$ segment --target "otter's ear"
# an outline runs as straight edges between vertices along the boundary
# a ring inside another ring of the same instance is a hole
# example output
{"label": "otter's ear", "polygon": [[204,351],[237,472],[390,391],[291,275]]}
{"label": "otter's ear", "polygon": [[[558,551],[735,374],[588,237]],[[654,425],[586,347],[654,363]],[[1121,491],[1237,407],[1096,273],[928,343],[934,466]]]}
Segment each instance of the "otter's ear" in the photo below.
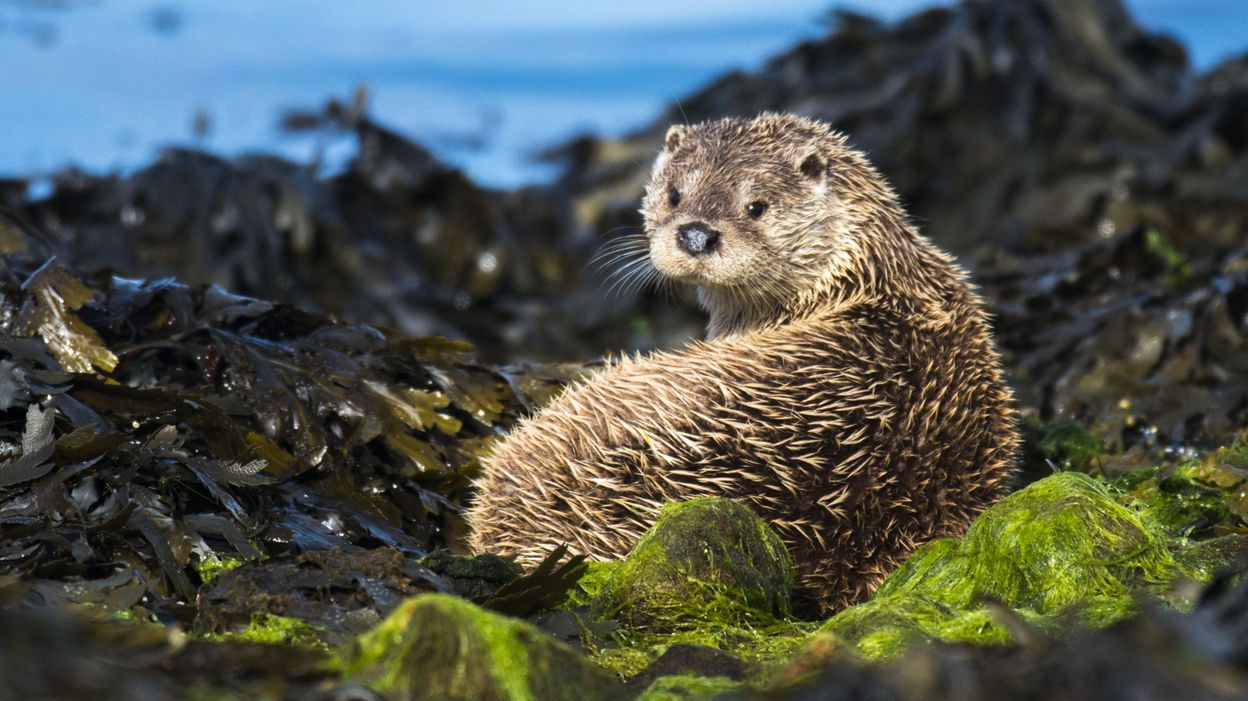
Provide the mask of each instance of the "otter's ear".
{"label": "otter's ear", "polygon": [[671,152],[676,150],[684,139],[686,132],[686,127],[682,125],[676,124],[669,127],[665,137],[665,147],[667,151]]}
{"label": "otter's ear", "polygon": [[803,176],[813,181],[817,181],[822,179],[826,172],[826,163],[822,157],[818,152],[811,152],[802,159],[799,166],[799,170]]}

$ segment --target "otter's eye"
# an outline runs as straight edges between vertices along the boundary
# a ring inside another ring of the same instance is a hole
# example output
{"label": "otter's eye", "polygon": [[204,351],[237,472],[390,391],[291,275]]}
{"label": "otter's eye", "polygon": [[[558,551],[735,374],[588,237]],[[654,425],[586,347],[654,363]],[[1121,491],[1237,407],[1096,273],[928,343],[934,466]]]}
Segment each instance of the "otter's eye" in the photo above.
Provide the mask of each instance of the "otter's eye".
{"label": "otter's eye", "polygon": [[747,212],[750,217],[754,219],[760,218],[767,209],[767,204],[760,201],[756,201],[748,205]]}
{"label": "otter's eye", "polygon": [[676,188],[670,188],[668,195],[668,200],[670,205],[674,207],[678,206],[681,200],[681,196],[679,192]]}

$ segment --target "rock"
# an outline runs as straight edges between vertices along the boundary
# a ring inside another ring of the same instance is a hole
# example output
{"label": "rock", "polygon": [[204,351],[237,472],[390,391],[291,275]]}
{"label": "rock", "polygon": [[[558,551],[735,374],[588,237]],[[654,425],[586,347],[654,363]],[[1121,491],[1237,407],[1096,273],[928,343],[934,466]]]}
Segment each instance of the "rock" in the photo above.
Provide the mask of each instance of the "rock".
{"label": "rock", "polygon": [[382,618],[407,598],[428,591],[449,591],[453,586],[420,561],[395,549],[382,547],[371,550],[334,549],[279,556],[260,561],[246,563],[222,574],[202,587],[197,595],[198,614],[191,629],[197,636],[247,633],[272,616],[303,621],[316,631],[316,635],[331,645],[341,645],[380,622]]}
{"label": "rock", "polygon": [[1014,636],[982,602],[994,602],[1014,610],[1019,629],[1031,625],[1048,628],[1068,612],[1084,624],[1100,627],[1133,613],[1138,593],[1161,595],[1176,578],[1207,579],[1210,575],[1176,556],[1179,544],[1170,542],[1160,524],[1119,503],[1105,484],[1080,473],[1057,473],[1015,493],[983,513],[960,539],[941,539],[921,547],[883,584],[872,600],[837,614],[820,629],[820,636],[832,634],[869,659],[892,658],[918,639],[929,638],[985,644],[1008,642]]}
{"label": "rock", "polygon": [[703,679],[718,678],[727,681],[738,681],[744,678],[746,673],[745,665],[734,656],[718,649],[701,645],[679,644],[672,645],[657,659],[639,673],[627,681],[626,687],[632,694],[655,688],[654,682],[660,679],[669,679],[679,676],[692,676]]}
{"label": "rock", "polygon": [[466,599],[475,599],[487,596],[495,592],[504,585],[520,576],[520,569],[515,563],[492,554],[483,554],[473,557],[456,555],[444,548],[433,552],[422,559],[421,563],[432,571],[446,579],[454,589],[454,593]]}
{"label": "rock", "polygon": [[598,618],[614,618],[630,625],[658,629],[678,627],[690,621],[767,618],[787,612],[794,579],[792,560],[780,539],[763,520],[736,502],[720,498],[703,498],[665,505],[655,525],[642,538],[619,566],[611,569],[599,592],[591,601],[591,612]]}
{"label": "rock", "polygon": [[722,693],[738,690],[742,684],[729,678],[716,676],[708,677],[692,675],[658,677],[635,701],[700,701],[719,698]]}
{"label": "rock", "polygon": [[1087,632],[1064,631],[1061,640],[1036,631],[1020,644],[985,648],[938,643],[916,646],[895,661],[865,665],[849,656],[833,657],[788,684],[777,684],[765,692],[746,690],[728,697],[735,701],[846,701],[864,699],[896,700],[907,699],[975,701],[1035,701],[1046,699],[1089,701],[1107,699],[1173,699],[1217,701],[1248,698],[1248,678],[1244,662],[1248,657],[1248,636],[1244,635],[1248,609],[1248,585],[1231,585],[1224,577],[1205,590],[1190,614],[1144,604],[1139,615],[1103,630]]}
{"label": "rock", "polygon": [[443,594],[426,594],[405,601],[385,621],[359,638],[345,674],[393,700],[437,699],[574,701],[628,699],[621,683],[528,623],[486,611],[462,599]]}

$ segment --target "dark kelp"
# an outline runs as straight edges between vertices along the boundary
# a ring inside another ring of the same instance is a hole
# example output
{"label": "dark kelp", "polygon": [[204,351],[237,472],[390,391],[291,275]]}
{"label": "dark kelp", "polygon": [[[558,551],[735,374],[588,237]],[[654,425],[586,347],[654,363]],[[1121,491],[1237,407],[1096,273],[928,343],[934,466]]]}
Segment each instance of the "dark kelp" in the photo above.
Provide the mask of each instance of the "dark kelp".
{"label": "dark kelp", "polygon": [[[453,543],[458,511],[479,451],[502,425],[548,397],[575,369],[501,370],[474,364],[463,343],[407,337],[226,293],[218,288],[191,288],[169,280],[141,281],[105,276],[80,279],[52,260],[34,270],[12,257],[6,267],[0,318],[7,320],[0,359],[0,437],[15,447],[0,463],[0,576],[17,577],[32,586],[27,598],[48,602],[100,603],[119,610],[139,604],[166,619],[188,622],[195,617],[199,586],[206,581],[229,596],[200,598],[211,610],[218,599],[249,602],[235,623],[246,626],[252,613],[284,614],[302,609],[290,600],[277,607],[278,590],[264,590],[264,606],[230,588],[258,577],[293,588],[303,576],[307,592],[332,585],[361,591],[356,603],[378,616],[417,590],[450,590],[450,585],[418,562],[427,550]],[[389,581],[390,594],[352,582],[353,576]],[[254,567],[243,563],[281,555],[293,569],[283,575],[281,558]],[[342,550],[340,559],[317,560],[330,548]],[[218,631],[222,620],[197,625]]]}

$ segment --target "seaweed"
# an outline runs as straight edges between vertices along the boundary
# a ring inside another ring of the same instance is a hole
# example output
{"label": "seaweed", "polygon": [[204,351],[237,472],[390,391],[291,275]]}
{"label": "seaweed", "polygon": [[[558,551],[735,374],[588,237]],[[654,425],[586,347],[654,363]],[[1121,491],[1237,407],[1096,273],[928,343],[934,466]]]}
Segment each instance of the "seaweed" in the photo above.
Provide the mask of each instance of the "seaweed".
{"label": "seaweed", "polygon": [[438,594],[430,594],[407,600],[374,629],[361,637],[344,667],[345,674],[392,698],[493,698],[520,701],[541,699],[577,701],[587,698],[606,699],[627,699],[622,685],[575,653],[529,624],[486,611],[460,599]]}
{"label": "seaweed", "polygon": [[716,497],[665,504],[655,524],[645,533],[626,558],[618,562],[592,563],[563,605],[584,612],[592,620],[610,620],[621,625],[605,634],[587,628],[582,636],[591,660],[625,678],[643,677],[675,650],[689,647],[717,650],[739,659],[749,677],[758,678],[801,646],[812,627],[789,616],[789,597],[794,584],[793,563],[781,540],[764,521],[740,504]]}
{"label": "seaweed", "polygon": [[[245,569],[245,565],[221,575],[215,563],[245,563],[336,548],[359,553],[385,546],[414,559],[448,543],[479,452],[497,429],[546,400],[580,368],[500,369],[477,365],[463,343],[406,337],[204,287],[192,288],[170,280],[138,281],[111,276],[81,277],[58,265],[11,258],[6,265],[12,277],[0,290],[7,333],[0,345],[6,414],[0,415],[0,440],[14,436],[14,449],[0,459],[1,576],[17,576],[36,585],[28,596],[44,602],[89,601],[132,607],[139,591],[145,606],[166,620],[193,621],[199,588]],[[565,566],[523,600],[534,606],[560,596],[576,566]],[[445,589],[427,569],[415,568],[410,575],[430,589]],[[399,597],[376,610],[383,616]]]}
{"label": "seaweed", "polygon": [[1087,471],[1093,464],[1094,460],[1105,452],[1099,440],[1092,436],[1080,422],[1067,421],[1057,423],[1047,427],[1043,436],[1039,442],[1039,449],[1053,466],[1061,470]]}
{"label": "seaweed", "polygon": [[656,679],[640,696],[636,697],[636,701],[699,701],[712,698],[724,692],[736,690],[741,686],[739,682],[728,678],[712,676],[682,675],[678,676],[666,676]]}
{"label": "seaweed", "polygon": [[243,641],[274,645],[286,645],[323,651],[328,653],[333,650],[322,637],[321,633],[307,623],[299,619],[264,613],[252,614],[248,625],[242,630],[209,635],[205,639],[227,641]]}
{"label": "seaweed", "polygon": [[766,690],[746,689],[730,698],[739,700],[796,701],[807,699],[845,700],[867,698],[904,699],[1069,699],[1079,701],[1122,697],[1175,698],[1228,701],[1243,696],[1245,680],[1244,655],[1248,586],[1230,584],[1220,577],[1201,593],[1193,611],[1182,613],[1145,603],[1138,615],[1100,630],[1069,633],[1062,638],[1028,626],[1012,645],[983,648],[940,642],[915,646],[904,656],[864,667],[851,655],[831,655],[792,670],[786,681]]}
{"label": "seaweed", "polygon": [[610,570],[589,603],[595,617],[621,620],[634,628],[669,630],[714,621],[718,624],[740,626],[772,624],[789,613],[789,596],[794,584],[793,562],[782,541],[763,520],[735,501],[718,498],[702,498],[665,505],[654,525],[648,530],[618,566]]}
{"label": "seaweed", "polygon": [[1105,626],[1134,612],[1138,595],[1164,596],[1179,578],[1207,579],[1209,575],[1194,568],[1174,553],[1165,530],[1138,512],[1119,503],[1108,486],[1079,473],[1065,472],[1043,479],[1007,497],[980,516],[961,539],[936,540],[921,547],[884,582],[871,600],[835,615],[820,630],[835,635],[869,660],[895,657],[917,641],[930,638],[986,644],[1010,641],[1009,631],[982,606],[985,601],[999,602],[1034,624],[1053,629],[1059,625]]}

